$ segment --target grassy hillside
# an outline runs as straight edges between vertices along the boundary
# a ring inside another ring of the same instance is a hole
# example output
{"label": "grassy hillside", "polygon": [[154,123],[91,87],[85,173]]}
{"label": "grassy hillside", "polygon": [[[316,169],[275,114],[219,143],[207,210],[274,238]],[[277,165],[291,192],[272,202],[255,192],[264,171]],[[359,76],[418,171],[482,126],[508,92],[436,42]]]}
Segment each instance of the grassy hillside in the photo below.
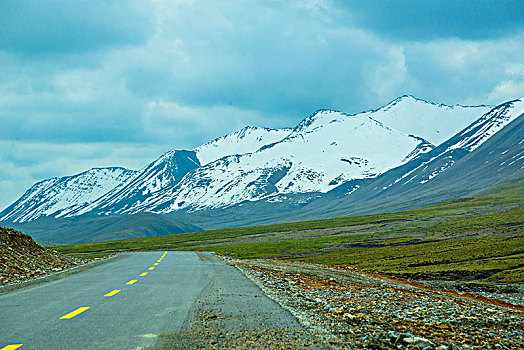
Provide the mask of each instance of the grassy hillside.
{"label": "grassy hillside", "polygon": [[510,184],[489,189],[475,197],[447,201],[433,206],[396,213],[356,216],[281,224],[206,231],[191,233],[54,247],[60,252],[76,255],[105,253],[111,251],[171,249],[169,250],[196,250],[213,251],[238,258],[281,258],[327,264],[350,265],[372,272],[381,272],[405,277],[478,280],[524,284],[524,179]]}

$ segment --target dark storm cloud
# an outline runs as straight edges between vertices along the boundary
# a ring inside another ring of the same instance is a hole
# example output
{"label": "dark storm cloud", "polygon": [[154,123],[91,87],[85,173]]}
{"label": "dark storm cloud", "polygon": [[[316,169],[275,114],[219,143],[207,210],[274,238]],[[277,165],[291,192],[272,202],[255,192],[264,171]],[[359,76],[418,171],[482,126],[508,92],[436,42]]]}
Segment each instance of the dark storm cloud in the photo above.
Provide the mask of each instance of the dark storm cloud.
{"label": "dark storm cloud", "polygon": [[343,10],[343,14],[356,25],[367,29],[396,41],[401,40],[430,40],[453,37],[474,40],[493,39],[521,32],[524,25],[524,2],[520,0],[505,0],[501,1],[487,0],[432,0],[424,1],[402,0],[368,0],[364,1],[350,0],[336,0],[337,5]]}
{"label": "dark storm cloud", "polygon": [[59,0],[42,1],[38,0],[19,0],[15,1],[1,1],[0,6],[0,20],[2,28],[0,32],[0,50],[31,56],[37,56],[43,54],[56,54],[99,49],[124,45],[135,44],[145,41],[151,35],[152,31],[150,11],[145,11],[145,3],[130,1],[93,1],[81,0],[77,1]]}

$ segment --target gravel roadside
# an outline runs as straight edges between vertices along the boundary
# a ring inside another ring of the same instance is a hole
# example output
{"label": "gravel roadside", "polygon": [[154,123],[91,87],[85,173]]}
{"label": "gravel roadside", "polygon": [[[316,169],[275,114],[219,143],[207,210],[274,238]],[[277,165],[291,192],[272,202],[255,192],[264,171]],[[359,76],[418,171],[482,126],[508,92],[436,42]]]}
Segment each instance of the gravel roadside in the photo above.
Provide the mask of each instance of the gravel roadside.
{"label": "gravel roadside", "polygon": [[522,289],[517,289],[507,301],[502,300],[503,294],[491,293],[485,296],[469,293],[461,293],[451,290],[441,290],[433,286],[370,274],[354,269],[344,269],[297,262],[259,259],[255,260],[229,260],[230,264],[234,265],[259,286],[267,295],[293,314],[307,330],[316,334],[323,334],[333,349],[362,348],[385,349],[524,349],[524,311]]}

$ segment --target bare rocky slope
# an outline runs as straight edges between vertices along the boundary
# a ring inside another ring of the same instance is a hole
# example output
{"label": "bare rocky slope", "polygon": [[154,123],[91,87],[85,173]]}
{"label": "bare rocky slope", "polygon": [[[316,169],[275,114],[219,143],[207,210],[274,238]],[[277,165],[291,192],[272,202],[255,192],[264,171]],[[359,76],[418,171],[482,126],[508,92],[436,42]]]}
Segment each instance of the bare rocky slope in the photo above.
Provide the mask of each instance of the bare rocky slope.
{"label": "bare rocky slope", "polygon": [[4,285],[26,280],[59,271],[78,265],[85,263],[85,261],[66,256],[54,251],[46,249],[37,244],[29,235],[8,228],[0,227],[0,285]]}

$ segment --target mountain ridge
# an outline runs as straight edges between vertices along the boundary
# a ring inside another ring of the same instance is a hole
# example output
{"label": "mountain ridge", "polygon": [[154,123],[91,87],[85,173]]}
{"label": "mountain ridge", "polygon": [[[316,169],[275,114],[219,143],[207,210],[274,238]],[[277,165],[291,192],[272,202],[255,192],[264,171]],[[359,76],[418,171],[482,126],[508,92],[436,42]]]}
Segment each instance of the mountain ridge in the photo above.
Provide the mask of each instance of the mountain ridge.
{"label": "mountain ridge", "polygon": [[[363,184],[406,164],[413,164],[445,142],[439,142],[441,137],[451,138],[458,133],[450,134],[456,129],[473,125],[494,109],[487,105],[469,106],[437,104],[408,95],[404,95],[377,109],[355,114],[350,114],[327,109],[318,110],[304,119],[293,128],[275,129],[249,126],[210,141],[192,150],[175,150],[167,152],[138,171],[128,170],[128,177],[101,190],[97,198],[87,197],[67,206],[57,205],[55,212],[51,206],[39,211],[24,206],[24,196],[0,213],[0,221],[31,221],[43,216],[68,218],[83,215],[126,215],[147,212],[166,214],[174,212],[191,213],[202,210],[227,208],[258,201],[276,202],[297,196],[297,204],[309,202],[332,192],[351,197],[362,191]],[[434,127],[420,128],[425,120],[433,120],[436,113],[453,126],[435,133]],[[489,128],[496,131],[489,135],[484,132],[484,142],[503,128],[507,123]],[[46,185],[53,187],[52,179],[42,180],[32,187]],[[399,117],[419,122],[407,126],[398,121]],[[436,142],[421,137],[421,133],[431,136]],[[49,199],[42,195],[39,200],[45,204]],[[521,100],[506,102],[512,106]],[[106,169],[125,169],[118,166]],[[70,177],[79,176],[91,170]]]}
{"label": "mountain ridge", "polygon": [[[38,182],[29,189],[15,202],[0,213],[0,221],[10,220],[15,214],[19,215],[10,221],[15,222],[26,221],[50,214],[55,213],[72,206],[77,206],[95,199],[134,174],[134,171],[120,167],[111,167],[107,168],[93,168],[75,175],[61,177],[61,178],[56,177]],[[47,199],[44,203],[40,200],[43,195]]]}

